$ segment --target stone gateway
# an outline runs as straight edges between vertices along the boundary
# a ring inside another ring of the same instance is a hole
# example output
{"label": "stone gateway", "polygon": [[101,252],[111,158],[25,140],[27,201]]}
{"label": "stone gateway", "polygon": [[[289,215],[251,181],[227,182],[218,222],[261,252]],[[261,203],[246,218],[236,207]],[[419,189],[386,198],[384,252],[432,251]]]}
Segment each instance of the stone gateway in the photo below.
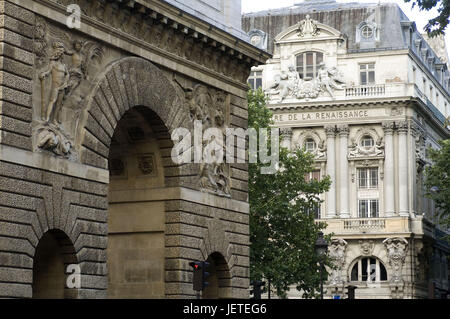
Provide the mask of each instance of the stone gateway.
{"label": "stone gateway", "polygon": [[[0,297],[55,298],[193,298],[191,260],[208,260],[211,264],[211,285],[203,294],[210,298],[248,298],[249,277],[248,176],[246,164],[228,164],[209,174],[221,183],[202,183],[203,170],[199,164],[176,165],[171,158],[172,147],[171,132],[178,127],[193,128],[192,115],[216,127],[247,127],[246,82],[252,66],[264,62],[270,56],[249,44],[240,29],[240,14],[233,20],[225,18],[236,13],[216,11],[216,24],[202,20],[177,1],[0,0],[0,259]],[[67,5],[77,4],[81,10],[80,29],[67,26]],[[239,25],[228,25],[223,21],[238,21]]]}

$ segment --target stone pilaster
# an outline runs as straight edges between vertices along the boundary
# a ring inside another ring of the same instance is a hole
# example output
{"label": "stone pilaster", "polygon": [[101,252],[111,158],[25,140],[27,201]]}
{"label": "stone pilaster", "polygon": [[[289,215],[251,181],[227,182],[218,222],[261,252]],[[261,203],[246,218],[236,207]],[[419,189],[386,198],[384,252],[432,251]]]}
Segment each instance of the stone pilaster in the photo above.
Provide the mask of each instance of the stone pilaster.
{"label": "stone pilaster", "polygon": [[384,122],[383,125],[385,141],[385,151],[384,174],[384,198],[385,206],[384,211],[386,217],[391,217],[395,215],[394,187],[394,149],[393,140],[394,122]]}
{"label": "stone pilaster", "polygon": [[349,129],[348,125],[342,125],[338,127],[338,131],[340,147],[339,169],[340,175],[340,211],[340,218],[350,218],[349,203],[349,187],[348,172],[349,168],[347,156],[348,143]]}
{"label": "stone pilaster", "polygon": [[335,126],[326,126],[325,129],[327,137],[327,173],[330,177],[332,182],[330,189],[327,195],[327,218],[336,218],[336,172],[335,149],[335,138],[336,130]]}
{"label": "stone pilaster", "polygon": [[292,150],[292,135],[293,133],[292,128],[282,128],[280,129],[281,141],[281,146],[287,148],[288,150]]}
{"label": "stone pilaster", "polygon": [[399,192],[399,212],[400,216],[409,216],[408,188],[408,148],[407,141],[408,123],[405,121],[401,121],[396,123],[398,130],[398,170]]}

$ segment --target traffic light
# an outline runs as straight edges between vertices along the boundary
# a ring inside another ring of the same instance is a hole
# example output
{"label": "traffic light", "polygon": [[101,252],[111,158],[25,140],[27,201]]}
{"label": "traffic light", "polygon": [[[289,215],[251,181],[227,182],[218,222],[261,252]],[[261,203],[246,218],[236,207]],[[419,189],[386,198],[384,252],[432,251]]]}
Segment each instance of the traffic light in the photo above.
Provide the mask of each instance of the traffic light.
{"label": "traffic light", "polygon": [[209,277],[210,273],[205,270],[211,265],[207,262],[201,262],[197,261],[195,262],[190,262],[189,264],[193,269],[193,290],[196,291],[201,291],[205,289],[209,284],[210,283],[205,280]]}
{"label": "traffic light", "polygon": [[348,296],[347,300],[348,299],[355,299],[355,290],[358,288],[355,286],[350,286],[352,285],[345,287],[347,288],[347,292],[346,293]]}
{"label": "traffic light", "polygon": [[203,273],[202,266],[202,262],[190,262],[189,264],[192,268],[193,266],[193,290],[196,291],[201,291],[202,289],[202,281]]}
{"label": "traffic light", "polygon": [[265,292],[265,282],[259,281],[252,281],[251,284],[253,287],[253,288],[250,292],[250,294],[253,294],[253,298],[250,299],[261,299],[261,295]]}

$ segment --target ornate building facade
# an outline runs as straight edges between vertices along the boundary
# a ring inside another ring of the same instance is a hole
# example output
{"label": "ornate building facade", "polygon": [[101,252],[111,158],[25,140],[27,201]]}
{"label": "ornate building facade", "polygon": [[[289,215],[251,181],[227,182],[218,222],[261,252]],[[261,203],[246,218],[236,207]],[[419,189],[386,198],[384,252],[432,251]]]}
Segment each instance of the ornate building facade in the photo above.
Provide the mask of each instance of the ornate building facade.
{"label": "ornate building facade", "polygon": [[[333,240],[330,246],[330,257],[335,261],[336,269],[331,270],[326,289],[327,298],[344,297],[347,285],[357,286],[356,298],[421,298],[438,297],[448,292],[448,246],[441,240],[443,232],[439,227],[433,203],[424,196],[423,179],[424,168],[430,161],[425,150],[429,147],[438,148],[438,141],[450,138],[450,132],[444,124],[446,117],[450,116],[449,74],[446,63],[442,62],[421,35],[414,22],[410,21],[396,4],[345,4],[330,0],[311,1],[307,0],[288,8],[247,14],[243,16],[243,27],[250,35],[252,43],[273,53],[273,57],[266,64],[253,68],[249,81],[253,87],[261,86],[267,95],[269,108],[273,111],[275,125],[282,129],[282,145],[291,149],[303,148],[317,156],[313,179],[329,175],[332,181],[331,189],[323,197],[323,202],[316,210],[317,219],[328,224],[326,233],[333,233]],[[288,296],[300,297],[294,288]]]}
{"label": "ornate building facade", "polygon": [[[240,14],[228,6],[236,1],[208,0],[201,1],[119,0],[0,0],[0,297],[73,298],[193,298],[191,260],[208,260],[211,264],[211,286],[203,293],[208,297],[248,297],[249,277],[249,247],[247,166],[243,164],[176,164],[172,161],[173,133],[176,128],[192,128],[194,119],[201,120],[205,127],[247,127],[246,82],[252,66],[266,62],[269,55],[249,44],[240,28]],[[214,17],[213,25],[205,16]]]}

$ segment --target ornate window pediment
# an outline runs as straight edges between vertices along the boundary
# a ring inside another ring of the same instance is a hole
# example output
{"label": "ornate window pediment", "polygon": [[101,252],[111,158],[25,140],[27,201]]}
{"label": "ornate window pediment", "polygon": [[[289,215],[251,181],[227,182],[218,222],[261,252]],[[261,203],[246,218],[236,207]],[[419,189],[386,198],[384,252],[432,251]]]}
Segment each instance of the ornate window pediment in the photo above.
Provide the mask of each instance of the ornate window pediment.
{"label": "ornate window pediment", "polygon": [[384,156],[384,143],[383,138],[379,136],[375,129],[362,128],[357,132],[355,137],[351,140],[351,144],[349,146],[348,158],[371,157],[379,157]]}
{"label": "ornate window pediment", "polygon": [[314,130],[307,130],[302,132],[298,138],[294,143],[294,149],[302,148],[314,155],[316,159],[326,159],[326,144]]}
{"label": "ornate window pediment", "polygon": [[311,41],[312,39],[323,40],[339,39],[345,41],[345,39],[341,32],[337,30],[330,26],[321,23],[315,20],[311,19],[308,14],[305,19],[281,32],[275,38],[276,43],[286,42]]}

